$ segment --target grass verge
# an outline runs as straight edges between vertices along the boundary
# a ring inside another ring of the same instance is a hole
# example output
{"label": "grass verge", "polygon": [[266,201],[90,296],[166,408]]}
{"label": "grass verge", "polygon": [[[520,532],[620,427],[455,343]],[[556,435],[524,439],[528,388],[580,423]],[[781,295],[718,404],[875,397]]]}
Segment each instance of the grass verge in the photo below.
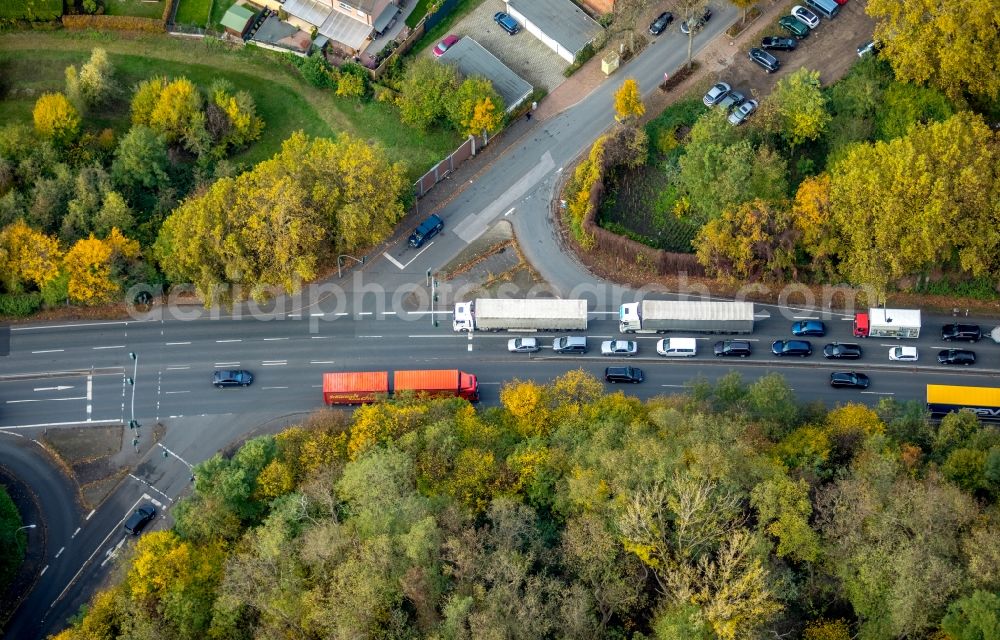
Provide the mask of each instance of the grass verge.
{"label": "grass verge", "polygon": [[212,0],[179,0],[179,4],[176,11],[175,22],[179,24],[189,25],[201,28],[205,28],[208,23],[212,9]]}

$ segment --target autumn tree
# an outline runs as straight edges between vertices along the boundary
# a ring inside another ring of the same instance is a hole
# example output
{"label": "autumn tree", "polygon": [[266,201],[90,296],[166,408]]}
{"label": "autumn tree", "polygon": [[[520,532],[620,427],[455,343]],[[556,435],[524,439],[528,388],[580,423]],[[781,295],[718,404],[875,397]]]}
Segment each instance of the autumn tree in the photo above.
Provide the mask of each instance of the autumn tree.
{"label": "autumn tree", "polygon": [[614,98],[614,106],[616,114],[616,120],[619,122],[624,122],[639,118],[645,113],[645,109],[639,89],[638,82],[633,78],[627,78],[615,93]]}
{"label": "autumn tree", "polygon": [[112,229],[108,237],[102,240],[93,236],[77,241],[65,255],[64,265],[69,275],[69,297],[75,302],[90,305],[104,304],[112,302],[121,289],[120,271],[124,261],[136,258],[139,254],[139,247],[138,243],[125,237],[116,229]]}
{"label": "autumn tree", "polygon": [[817,176],[809,176],[800,183],[793,199],[791,213],[791,223],[799,235],[799,244],[811,259],[811,269],[822,276],[832,277],[834,273],[832,261],[838,253],[840,235],[833,218],[830,199],[830,176],[826,172]]}
{"label": "autumn tree", "polygon": [[164,76],[155,76],[142,81],[135,87],[130,104],[130,108],[132,124],[150,126],[152,114],[168,81]]}
{"label": "autumn tree", "polygon": [[45,93],[36,101],[33,111],[33,115],[35,130],[42,136],[50,140],[57,145],[65,145],[75,140],[79,133],[80,119],[76,110],[63,93]]}
{"label": "autumn tree", "polygon": [[721,217],[710,220],[702,227],[693,243],[697,253],[698,261],[712,274],[723,279],[739,282],[776,278],[781,279],[790,274],[794,266],[797,235],[791,224],[789,213],[782,205],[772,205],[759,199],[735,206],[723,212]]}
{"label": "autumn tree", "polygon": [[441,63],[429,57],[420,57],[408,68],[401,83],[398,104],[402,121],[406,124],[421,130],[426,130],[445,117],[448,111],[448,102],[459,86],[457,73],[451,65]]}
{"label": "autumn tree", "polygon": [[20,291],[29,283],[39,290],[58,275],[62,256],[57,239],[34,230],[20,219],[0,231],[0,275],[8,292]]}
{"label": "autumn tree", "polygon": [[818,71],[811,71],[803,67],[779,80],[775,88],[765,101],[762,108],[761,119],[770,130],[783,136],[791,145],[796,146],[808,141],[817,139],[824,131],[830,120],[830,116],[826,108],[826,99],[822,92]]}
{"label": "autumn tree", "polygon": [[898,79],[919,84],[927,82],[942,89],[952,99],[960,99],[966,94],[994,100],[1000,95],[1000,41],[996,37],[996,27],[1000,20],[1000,6],[992,2],[982,6],[972,3],[957,3],[944,0],[917,0],[900,4],[892,0],[872,0],[866,7],[866,12],[876,20],[874,37],[883,45],[880,55],[889,60]]}
{"label": "autumn tree", "polygon": [[75,66],[67,67],[66,74],[67,96],[73,101],[77,103],[84,109],[90,109],[99,106],[108,100],[116,91],[114,80],[114,69],[105,50],[101,48],[94,48],[89,61],[82,65],[78,73]]}
{"label": "autumn tree", "polygon": [[854,284],[870,283],[881,294],[896,280],[950,260],[972,277],[998,273],[1000,238],[995,232],[1000,192],[997,135],[988,128],[979,116],[963,111],[944,122],[913,127],[907,136],[887,142],[856,145],[831,171],[830,200],[832,213],[843,236],[840,252],[845,273]]}
{"label": "autumn tree", "polygon": [[494,88],[492,82],[482,76],[473,76],[463,80],[448,102],[448,117],[454,128],[464,135],[479,135],[484,132],[495,133],[503,123],[504,105],[502,98]]}
{"label": "autumn tree", "polygon": [[255,101],[247,91],[234,91],[229,83],[224,81],[216,81],[209,90],[211,100],[207,109],[206,120],[210,122],[213,111],[217,110],[223,121],[210,128],[209,132],[215,141],[216,155],[221,157],[228,150],[246,146],[260,138],[265,122],[257,115]]}

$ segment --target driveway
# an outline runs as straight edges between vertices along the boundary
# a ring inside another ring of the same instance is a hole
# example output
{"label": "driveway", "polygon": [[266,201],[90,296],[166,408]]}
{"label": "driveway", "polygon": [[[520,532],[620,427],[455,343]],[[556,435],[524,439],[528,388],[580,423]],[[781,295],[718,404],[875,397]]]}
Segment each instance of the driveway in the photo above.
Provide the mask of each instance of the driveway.
{"label": "driveway", "polygon": [[451,33],[471,37],[536,88],[543,88],[550,93],[566,79],[563,72],[569,65],[552,50],[532,35],[523,29],[513,36],[508,35],[493,19],[495,13],[506,10],[505,4],[499,0],[486,0],[468,15],[463,18],[453,26]]}

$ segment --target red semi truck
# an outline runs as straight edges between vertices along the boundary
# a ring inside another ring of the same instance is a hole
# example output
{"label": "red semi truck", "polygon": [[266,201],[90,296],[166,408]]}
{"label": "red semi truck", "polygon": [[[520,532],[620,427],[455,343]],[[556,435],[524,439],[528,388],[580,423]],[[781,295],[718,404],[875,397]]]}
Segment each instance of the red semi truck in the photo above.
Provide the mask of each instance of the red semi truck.
{"label": "red semi truck", "polygon": [[367,372],[333,372],[323,373],[323,390],[324,402],[328,405],[347,405],[371,403],[387,397],[394,393],[411,392],[438,397],[460,397],[472,402],[479,401],[478,381],[475,375],[452,369],[453,370],[398,370],[393,373],[393,385],[389,386],[389,371]]}

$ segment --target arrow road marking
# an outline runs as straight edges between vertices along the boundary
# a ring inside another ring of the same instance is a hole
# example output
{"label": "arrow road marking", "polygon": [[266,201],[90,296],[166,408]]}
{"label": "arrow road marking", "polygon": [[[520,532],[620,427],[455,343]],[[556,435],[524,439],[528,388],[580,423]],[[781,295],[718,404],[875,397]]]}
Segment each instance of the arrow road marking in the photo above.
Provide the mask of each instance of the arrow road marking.
{"label": "arrow road marking", "polygon": [[71,389],[73,388],[73,386],[61,385],[60,386],[50,387],[43,387],[35,388],[32,390],[36,391],[59,391]]}

